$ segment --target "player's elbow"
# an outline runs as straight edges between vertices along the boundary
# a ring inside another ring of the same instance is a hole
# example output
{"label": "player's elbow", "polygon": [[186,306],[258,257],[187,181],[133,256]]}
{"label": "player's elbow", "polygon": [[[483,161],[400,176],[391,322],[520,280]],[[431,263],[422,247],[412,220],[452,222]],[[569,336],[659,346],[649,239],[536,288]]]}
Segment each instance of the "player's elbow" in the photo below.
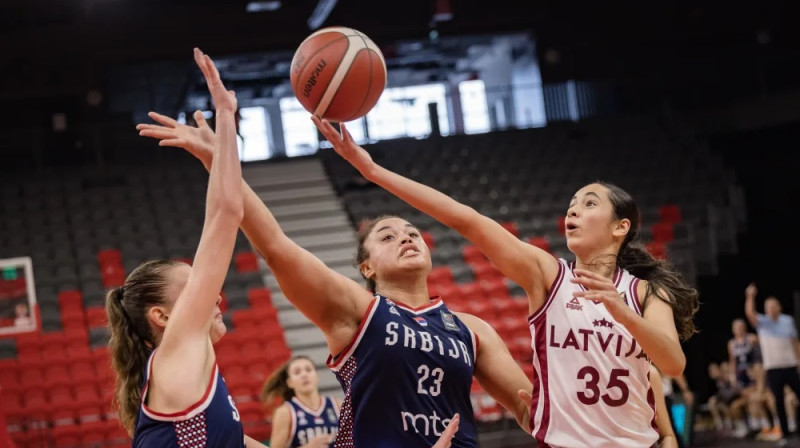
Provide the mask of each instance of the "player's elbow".
{"label": "player's elbow", "polygon": [[683,373],[685,369],[686,363],[686,358],[682,351],[672,361],[663,364],[666,364],[660,369],[664,375],[675,378],[680,377]]}

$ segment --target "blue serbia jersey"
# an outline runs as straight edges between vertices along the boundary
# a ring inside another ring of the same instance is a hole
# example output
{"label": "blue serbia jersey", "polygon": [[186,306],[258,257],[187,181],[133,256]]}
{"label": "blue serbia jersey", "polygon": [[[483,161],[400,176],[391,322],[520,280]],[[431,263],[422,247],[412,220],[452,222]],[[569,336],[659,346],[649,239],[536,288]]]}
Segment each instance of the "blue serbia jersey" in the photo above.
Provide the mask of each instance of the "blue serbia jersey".
{"label": "blue serbia jersey", "polygon": [[295,397],[286,403],[292,414],[292,426],[289,443],[286,448],[294,448],[307,445],[314,438],[321,435],[329,435],[336,436],[339,424],[339,406],[333,398],[328,396],[323,396],[321,405],[318,409],[313,410],[304,405]]}
{"label": "blue serbia jersey", "polygon": [[414,309],[381,296],[376,296],[371,303],[352,342],[335,358],[329,356],[328,365],[335,373],[345,392],[338,433],[334,446],[338,448],[430,448],[438,439],[455,413],[459,413],[461,418],[459,429],[452,442],[453,448],[474,448],[478,446],[470,393],[473,377],[478,341],[470,329],[457,317],[449,311],[440,299],[433,300],[421,308]]}
{"label": "blue serbia jersey", "polygon": [[182,412],[169,414],[156,412],[146,407],[148,383],[151,372],[154,351],[150,356],[147,367],[139,414],[135,429],[132,448],[244,448],[244,434],[239,414],[229,393],[218,367],[215,363],[205,394],[199,401]]}

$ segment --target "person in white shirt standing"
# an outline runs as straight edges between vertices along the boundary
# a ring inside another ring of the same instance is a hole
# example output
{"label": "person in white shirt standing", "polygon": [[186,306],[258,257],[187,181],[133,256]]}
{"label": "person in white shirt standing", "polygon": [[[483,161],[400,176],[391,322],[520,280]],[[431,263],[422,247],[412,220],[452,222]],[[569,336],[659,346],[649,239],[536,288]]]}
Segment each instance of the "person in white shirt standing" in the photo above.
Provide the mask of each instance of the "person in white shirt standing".
{"label": "person in white shirt standing", "polygon": [[775,398],[776,408],[782,432],[781,446],[786,445],[789,432],[786,408],[784,404],[784,388],[788,385],[796,394],[800,395],[800,375],[798,364],[800,357],[800,343],[794,319],[790,315],[781,313],[781,303],[772,295],[765,300],[765,314],[756,313],[755,300],[758,290],[754,282],[745,289],[745,313],[752,326],[757,329],[763,362],[763,366],[766,371],[767,384]]}

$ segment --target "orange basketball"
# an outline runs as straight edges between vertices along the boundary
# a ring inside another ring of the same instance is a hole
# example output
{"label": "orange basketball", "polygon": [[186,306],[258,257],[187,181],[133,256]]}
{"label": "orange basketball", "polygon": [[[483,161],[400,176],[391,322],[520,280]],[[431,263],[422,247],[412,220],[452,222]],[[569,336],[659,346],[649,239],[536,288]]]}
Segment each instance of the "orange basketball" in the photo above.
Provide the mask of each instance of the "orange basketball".
{"label": "orange basketball", "polygon": [[308,36],[299,46],[292,59],[290,78],[293,92],[304,108],[314,115],[335,122],[344,122],[353,120],[364,116],[375,106],[385,87],[387,76],[385,61],[380,50],[372,40],[359,31],[344,27],[327,27],[319,30]]}

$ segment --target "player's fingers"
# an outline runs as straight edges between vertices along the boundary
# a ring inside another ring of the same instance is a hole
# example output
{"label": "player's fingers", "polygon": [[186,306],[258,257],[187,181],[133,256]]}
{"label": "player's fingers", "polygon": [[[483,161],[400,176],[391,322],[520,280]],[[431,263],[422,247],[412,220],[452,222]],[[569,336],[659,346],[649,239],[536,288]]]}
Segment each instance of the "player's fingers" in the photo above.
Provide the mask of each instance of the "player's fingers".
{"label": "player's fingers", "polygon": [[196,110],[193,114],[193,118],[197,124],[199,128],[208,126],[204,115],[202,111],[198,110]]}
{"label": "player's fingers", "polygon": [[178,122],[170,117],[152,111],[148,113],[149,117],[155,121],[165,126],[173,128],[177,126]]}
{"label": "player's fingers", "polygon": [[208,74],[208,70],[206,66],[206,61],[203,52],[198,48],[194,48],[194,59],[198,67],[204,75],[204,79],[208,82],[209,75]]}
{"label": "player's fingers", "polygon": [[457,412],[451,420],[448,425],[443,434],[443,437],[452,438],[458,430],[460,422],[460,416]]}
{"label": "player's fingers", "polygon": [[159,146],[166,147],[172,147],[183,148],[183,139],[172,138],[170,139],[159,140]]}
{"label": "player's fingers", "polygon": [[207,75],[207,79],[210,85],[217,87],[222,86],[222,82],[218,71],[212,59],[208,55],[204,55],[206,65]]}
{"label": "player's fingers", "polygon": [[150,129],[143,129],[145,130],[140,130],[139,135],[141,136],[159,139],[170,139],[175,137],[174,133],[168,130]]}

